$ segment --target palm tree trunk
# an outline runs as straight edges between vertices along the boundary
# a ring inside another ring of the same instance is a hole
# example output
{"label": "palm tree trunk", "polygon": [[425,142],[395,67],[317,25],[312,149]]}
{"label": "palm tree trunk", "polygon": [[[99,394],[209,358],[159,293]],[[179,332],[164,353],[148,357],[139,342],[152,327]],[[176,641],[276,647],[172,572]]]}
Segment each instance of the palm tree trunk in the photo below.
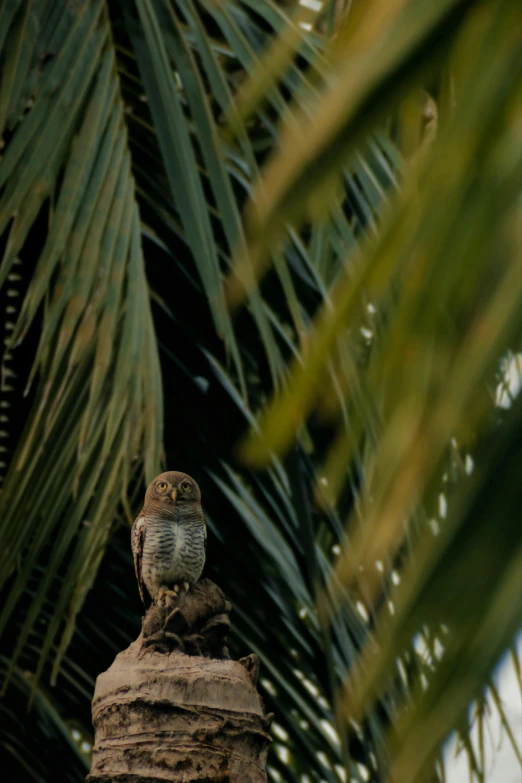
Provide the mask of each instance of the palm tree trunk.
{"label": "palm tree trunk", "polygon": [[268,731],[273,716],[264,714],[263,703],[255,687],[260,659],[252,655],[238,661],[229,660],[225,637],[229,629],[228,612],[231,608],[220,589],[208,580],[202,580],[180,599],[166,595],[161,604],[152,606],[147,612],[139,638],[117,656],[111,667],[98,677],[92,707],[95,740],[91,772],[87,779],[88,783],[157,783],[161,781],[189,783],[266,783],[265,763],[270,739]]}

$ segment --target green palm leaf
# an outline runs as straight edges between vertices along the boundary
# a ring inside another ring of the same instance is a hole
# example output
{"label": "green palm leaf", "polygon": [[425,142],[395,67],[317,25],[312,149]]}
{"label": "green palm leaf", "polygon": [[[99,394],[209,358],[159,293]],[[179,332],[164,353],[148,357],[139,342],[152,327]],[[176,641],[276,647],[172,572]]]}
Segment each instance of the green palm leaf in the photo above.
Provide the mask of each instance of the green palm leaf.
{"label": "green palm leaf", "polygon": [[[359,23],[344,49],[335,41],[328,53],[332,74],[308,121],[301,110],[301,131],[290,123],[250,207],[249,260],[261,263],[289,223],[300,224],[312,214],[307,205],[330,198],[326,182],[346,157],[353,156],[369,128],[409,90],[425,66],[436,67],[450,43],[457,109],[444,118],[437,141],[412,161],[400,198],[391,204],[378,239],[369,238],[351,257],[332,289],[332,302],[318,314],[307,350],[295,359],[288,387],[274,400],[242,452],[251,465],[266,464],[288,449],[314,410],[333,423],[338,433],[323,473],[327,491],[317,486],[318,501],[335,504],[347,478],[347,464],[362,460],[365,481],[356,512],[350,519],[351,540],[338,561],[330,591],[339,596],[346,587],[375,605],[382,591],[383,578],[374,563],[401,563],[405,546],[414,554],[402,591],[411,603],[391,621],[383,610],[376,621],[382,648],[361,682],[348,678],[344,719],[364,716],[374,686],[382,692],[392,664],[407,651],[425,621],[435,636],[442,621],[455,630],[447,652],[425,696],[420,689],[389,742],[394,780],[424,779],[445,736],[461,719],[471,699],[478,696],[492,667],[520,626],[520,614],[502,601],[519,590],[519,543],[513,518],[503,515],[512,537],[497,570],[491,561],[491,577],[481,601],[474,575],[484,572],[481,558],[488,558],[497,535],[491,509],[503,507],[503,499],[495,494],[480,538],[474,517],[475,541],[471,547],[463,506],[444,523],[447,537],[435,548],[428,526],[412,511],[422,499],[428,509],[447,464],[447,448],[452,441],[464,455],[480,432],[490,440],[510,438],[514,425],[507,422],[496,437],[490,432],[491,400],[487,385],[494,381],[501,357],[520,340],[520,271],[517,249],[521,160],[517,132],[520,109],[520,11],[513,3],[487,4],[468,13],[467,4],[447,3],[420,14],[418,4],[387,5],[379,19],[387,28],[377,29],[370,16]],[[475,655],[485,665],[464,683],[462,670],[454,666],[453,654],[470,668]],[[423,592],[423,550],[433,552],[433,583]],[[494,471],[491,462],[481,475],[475,491],[480,493]],[[489,645],[492,617],[505,624]],[[368,302],[382,321],[369,330]],[[361,361],[361,334],[370,344],[367,359]],[[332,612],[325,595],[319,603],[324,619]],[[341,380],[341,391],[329,381],[332,366]],[[390,79],[394,82],[383,101],[375,99]],[[354,86],[355,63],[364,69],[364,77]],[[231,280],[231,297],[238,301],[237,281]],[[474,593],[476,604],[464,592],[462,579]],[[410,57],[418,58],[419,68],[406,67]],[[437,51],[425,45],[438,37]],[[360,665],[371,658],[369,644]],[[483,615],[485,605],[491,606],[491,615]]]}
{"label": "green palm leaf", "polygon": [[[14,18],[5,51],[3,77],[13,88],[3,93],[9,137],[0,165],[0,182],[5,185],[0,202],[0,229],[6,234],[1,280],[7,287],[20,255],[27,258],[31,230],[43,219],[47,224],[43,246],[34,260],[29,281],[7,347],[15,356],[30,334],[40,331],[30,376],[32,386],[30,414],[3,485],[0,535],[6,548],[0,575],[0,583],[9,585],[0,617],[0,633],[5,630],[49,541],[54,543],[39,589],[22,624],[10,665],[14,668],[67,557],[68,569],[40,652],[39,674],[59,633],[63,634],[54,669],[55,676],[74,628],[74,620],[93,581],[116,508],[142,461],[148,478],[158,470],[162,429],[162,404],[156,344],[147,293],[137,207],[108,17],[102,3],[72,3],[50,12],[47,4],[25,5]],[[17,34],[23,37],[24,46],[11,48]]]}

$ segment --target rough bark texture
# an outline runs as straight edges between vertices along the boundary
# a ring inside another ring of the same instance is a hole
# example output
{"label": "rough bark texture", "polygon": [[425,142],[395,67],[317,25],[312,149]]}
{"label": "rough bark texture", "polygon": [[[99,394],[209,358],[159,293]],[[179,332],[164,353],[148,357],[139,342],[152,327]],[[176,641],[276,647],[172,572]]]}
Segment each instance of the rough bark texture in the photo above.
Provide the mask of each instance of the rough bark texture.
{"label": "rough bark texture", "polygon": [[262,701],[255,687],[260,661],[254,654],[238,661],[229,660],[225,637],[230,627],[228,613],[231,608],[220,589],[209,580],[202,580],[178,598],[168,595],[147,611],[139,638],[117,656],[111,667],[98,677],[92,707],[95,740],[91,772],[87,779],[88,783],[156,783],[163,781],[186,783],[266,783],[265,763],[270,738],[268,732],[272,717],[264,714]]}

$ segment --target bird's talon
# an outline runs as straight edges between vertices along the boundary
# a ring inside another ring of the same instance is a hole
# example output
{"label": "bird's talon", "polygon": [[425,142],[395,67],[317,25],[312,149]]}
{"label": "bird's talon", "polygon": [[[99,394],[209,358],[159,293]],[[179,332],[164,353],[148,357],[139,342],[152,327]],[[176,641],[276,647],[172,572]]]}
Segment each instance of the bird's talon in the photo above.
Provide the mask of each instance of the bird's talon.
{"label": "bird's talon", "polygon": [[165,587],[160,587],[154,598],[154,603],[158,604],[164,600],[166,589]]}
{"label": "bird's talon", "polygon": [[156,604],[160,604],[165,602],[166,596],[170,596],[174,598],[179,598],[178,590],[180,589],[176,586],[171,590],[165,586],[162,586],[158,591],[155,597],[154,602]]}

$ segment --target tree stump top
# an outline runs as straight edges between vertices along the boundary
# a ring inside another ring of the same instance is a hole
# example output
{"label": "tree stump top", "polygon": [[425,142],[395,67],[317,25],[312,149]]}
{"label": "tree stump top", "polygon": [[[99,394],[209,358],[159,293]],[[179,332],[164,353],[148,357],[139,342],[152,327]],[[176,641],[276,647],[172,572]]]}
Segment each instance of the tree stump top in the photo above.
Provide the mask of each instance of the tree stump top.
{"label": "tree stump top", "polygon": [[220,589],[209,580],[203,580],[178,599],[170,596],[147,611],[139,638],[117,656],[110,668],[98,677],[92,705],[93,722],[96,737],[89,783],[157,783],[163,781],[186,783],[262,783],[266,781],[265,764],[270,737],[268,733],[272,717],[265,715],[262,700],[256,689],[259,660],[254,654],[235,662],[229,659],[225,636],[230,627],[228,612],[231,608]]}

